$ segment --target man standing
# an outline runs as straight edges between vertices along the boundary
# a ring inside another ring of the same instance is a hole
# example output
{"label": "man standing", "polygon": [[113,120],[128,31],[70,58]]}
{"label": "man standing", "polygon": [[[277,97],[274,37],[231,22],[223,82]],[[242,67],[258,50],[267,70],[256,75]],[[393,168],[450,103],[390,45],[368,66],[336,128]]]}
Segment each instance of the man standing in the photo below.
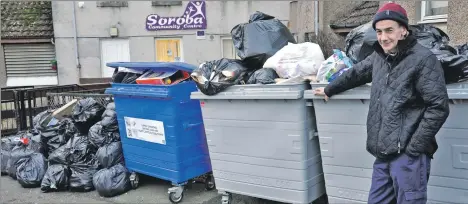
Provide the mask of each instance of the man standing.
{"label": "man standing", "polygon": [[378,41],[374,45],[374,50],[372,54],[323,88],[319,88],[315,90],[316,95],[324,95],[326,100],[334,95],[367,83],[372,82],[371,91],[371,98],[367,123],[367,143],[366,148],[369,153],[376,157],[373,167],[372,183],[369,194],[368,203],[384,204],[391,203],[427,203],[427,185],[429,177],[431,160],[438,147],[435,136],[445,122],[449,114],[448,96],[442,67],[435,55],[428,49],[418,44],[408,28],[408,19],[405,9],[395,3],[387,3],[378,10],[373,20],[373,27],[376,31]]}

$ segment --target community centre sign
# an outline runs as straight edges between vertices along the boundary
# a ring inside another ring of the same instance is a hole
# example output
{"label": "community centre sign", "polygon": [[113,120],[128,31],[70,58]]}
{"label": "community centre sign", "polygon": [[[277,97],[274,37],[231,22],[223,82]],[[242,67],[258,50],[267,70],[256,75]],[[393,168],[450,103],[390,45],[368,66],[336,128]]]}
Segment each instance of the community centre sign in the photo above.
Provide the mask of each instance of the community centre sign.
{"label": "community centre sign", "polygon": [[176,17],[164,17],[157,14],[152,14],[147,16],[146,23],[146,29],[150,31],[161,30],[177,30],[200,29],[206,29],[207,25],[206,14],[206,1],[190,1],[187,5],[185,10],[182,16]]}

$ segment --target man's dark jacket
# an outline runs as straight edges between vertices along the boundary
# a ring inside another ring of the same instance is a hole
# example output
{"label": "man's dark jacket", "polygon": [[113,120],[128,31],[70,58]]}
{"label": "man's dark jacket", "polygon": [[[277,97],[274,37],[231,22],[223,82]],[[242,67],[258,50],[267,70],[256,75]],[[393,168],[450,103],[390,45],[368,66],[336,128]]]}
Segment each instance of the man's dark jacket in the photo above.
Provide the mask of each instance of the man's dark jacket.
{"label": "man's dark jacket", "polygon": [[448,96],[442,67],[435,55],[428,49],[420,45],[413,36],[409,35],[405,40],[399,41],[397,47],[398,51],[396,56],[386,55],[377,41],[374,45],[374,52],[363,61],[358,63],[329,84],[325,89],[325,94],[330,97],[346,90],[372,82],[369,112],[367,119],[367,151],[379,159],[390,159],[401,153],[406,153],[411,156],[417,156],[421,154],[426,154],[432,157],[438,147],[435,136],[446,120],[449,114]]}

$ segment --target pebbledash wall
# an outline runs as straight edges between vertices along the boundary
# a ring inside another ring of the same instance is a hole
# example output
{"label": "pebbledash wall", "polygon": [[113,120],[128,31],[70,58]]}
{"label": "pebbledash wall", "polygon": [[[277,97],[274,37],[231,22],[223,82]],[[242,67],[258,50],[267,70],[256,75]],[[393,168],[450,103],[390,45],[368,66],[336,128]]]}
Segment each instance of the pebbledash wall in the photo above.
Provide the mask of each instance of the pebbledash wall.
{"label": "pebbledash wall", "polygon": [[[205,61],[219,59],[223,57],[236,58],[230,35],[231,30],[236,24],[248,22],[249,16],[257,10],[274,16],[288,26],[289,19],[289,1],[283,1],[150,1],[108,2],[104,1],[96,2],[87,1],[79,2],[54,1],[52,5],[59,84],[88,83],[103,82],[110,79],[113,69],[104,66],[109,61],[132,61],[136,62],[151,61],[181,61],[197,65]],[[76,44],[75,41],[75,23],[76,25]]]}

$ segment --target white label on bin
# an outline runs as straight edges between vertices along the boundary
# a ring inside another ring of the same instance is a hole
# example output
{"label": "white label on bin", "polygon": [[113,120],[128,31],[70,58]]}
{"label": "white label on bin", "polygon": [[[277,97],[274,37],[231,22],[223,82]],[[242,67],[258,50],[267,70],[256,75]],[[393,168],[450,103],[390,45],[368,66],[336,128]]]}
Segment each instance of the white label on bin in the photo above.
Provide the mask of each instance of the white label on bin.
{"label": "white label on bin", "polygon": [[129,138],[141,140],[149,142],[161,144],[166,145],[166,140],[165,135],[164,126],[163,122],[159,121],[143,119],[127,117],[124,117],[126,127],[127,137]]}

